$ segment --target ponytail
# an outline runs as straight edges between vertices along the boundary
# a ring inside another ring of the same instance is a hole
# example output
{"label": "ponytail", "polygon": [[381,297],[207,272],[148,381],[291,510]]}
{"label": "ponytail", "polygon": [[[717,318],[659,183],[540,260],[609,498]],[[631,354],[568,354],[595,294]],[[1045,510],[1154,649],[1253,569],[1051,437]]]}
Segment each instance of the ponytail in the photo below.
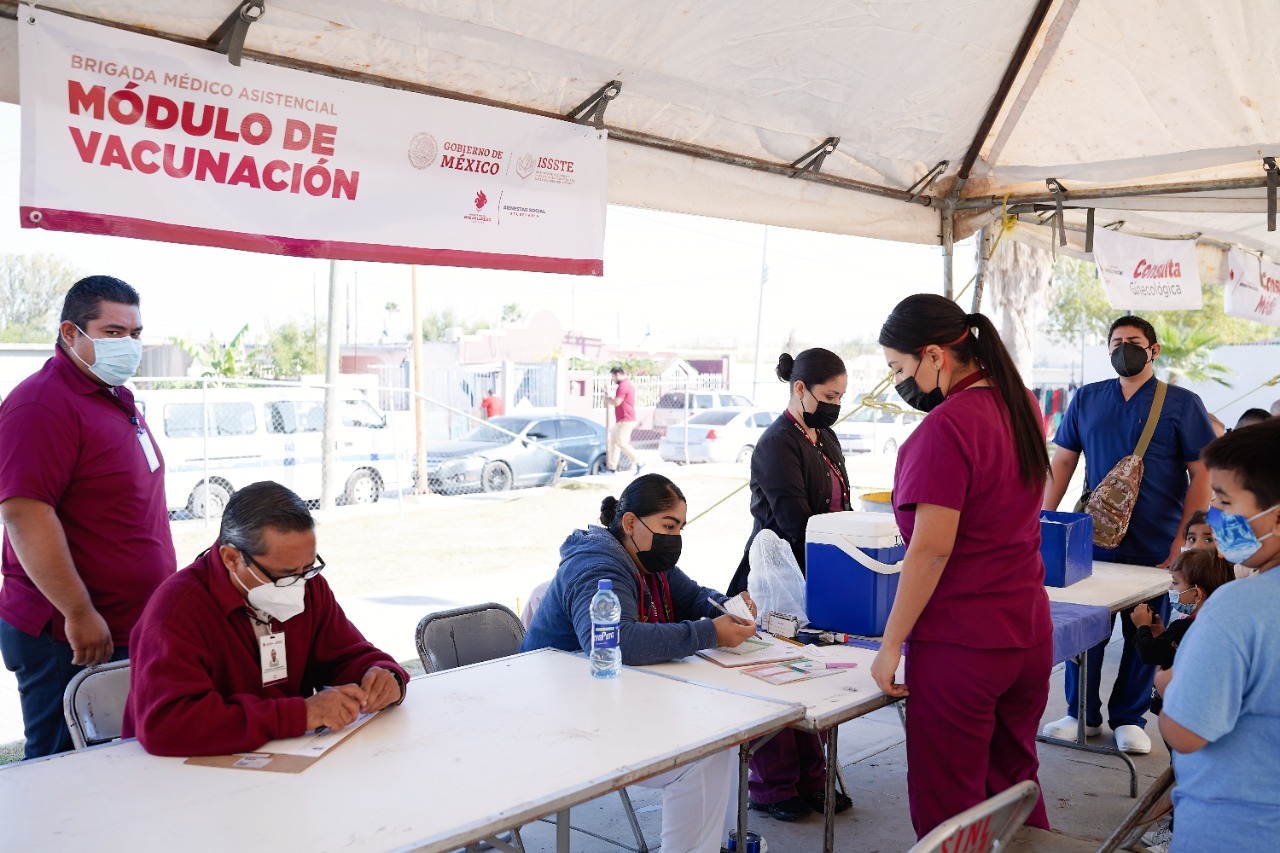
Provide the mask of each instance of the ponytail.
{"label": "ponytail", "polygon": [[993,387],[1001,397],[1009,420],[1023,483],[1029,486],[1043,486],[1047,478],[1049,459],[1043,431],[1043,422],[1036,412],[1018,370],[990,319],[980,313],[966,314],[956,303],[939,295],[917,294],[906,298],[896,306],[883,325],[878,340],[880,345],[905,353],[918,353],[928,345],[939,345],[951,352],[960,364],[976,363],[985,370]]}

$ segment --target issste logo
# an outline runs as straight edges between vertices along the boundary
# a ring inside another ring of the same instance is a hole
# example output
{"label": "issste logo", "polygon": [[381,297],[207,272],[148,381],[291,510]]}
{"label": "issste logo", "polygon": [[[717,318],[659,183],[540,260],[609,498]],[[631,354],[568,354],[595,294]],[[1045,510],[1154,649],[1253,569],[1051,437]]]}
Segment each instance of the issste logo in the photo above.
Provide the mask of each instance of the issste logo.
{"label": "issste logo", "polygon": [[483,191],[477,192],[474,202],[477,211],[481,210],[484,208],[488,201],[487,197]]}
{"label": "issste logo", "polygon": [[531,154],[525,153],[522,157],[517,160],[515,164],[517,175],[522,179],[528,178],[534,170],[534,159]]}
{"label": "issste logo", "polygon": [[431,134],[426,132],[420,132],[415,135],[410,142],[407,154],[410,163],[413,168],[420,170],[428,168],[435,161],[438,150],[437,142]]}

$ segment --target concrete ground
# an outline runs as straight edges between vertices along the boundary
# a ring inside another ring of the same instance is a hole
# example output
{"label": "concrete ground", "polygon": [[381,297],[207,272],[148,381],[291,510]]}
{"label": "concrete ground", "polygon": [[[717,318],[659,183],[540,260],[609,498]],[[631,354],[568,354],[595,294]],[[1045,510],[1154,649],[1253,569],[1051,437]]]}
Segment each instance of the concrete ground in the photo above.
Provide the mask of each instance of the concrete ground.
{"label": "concrete ground", "polygon": [[[351,619],[375,644],[418,669],[412,631],[423,614],[494,599],[517,611],[531,588],[554,573],[560,543],[568,531],[595,519],[602,497],[621,492],[628,476],[567,479],[555,488],[463,497],[424,496],[365,508],[347,508],[318,514],[319,547],[330,567],[325,575]],[[841,726],[839,754],[856,805],[836,820],[836,848],[841,851],[905,851],[915,842],[908,818],[903,733],[895,710],[888,708]],[[646,471],[656,470],[675,479],[688,497],[690,519],[681,566],[703,584],[723,589],[734,572],[750,527],[747,491],[735,491],[746,479],[745,465],[661,466],[652,451],[645,452]],[[1027,849],[1066,850],[1103,839],[1128,811],[1127,774],[1119,759],[1041,744],[1041,780],[1056,838]],[[621,844],[574,832],[573,853],[620,850],[635,845],[618,796],[610,795],[572,810],[572,823]],[[818,815],[787,825],[751,811],[748,827],[763,834],[774,853],[821,850],[822,822]],[[21,757],[22,727],[13,675],[0,667],[0,765]],[[852,456],[848,462],[855,493],[887,488],[892,480],[893,456]],[[174,521],[174,538],[182,566],[215,539],[216,528],[200,521]],[[629,791],[650,846],[660,843],[661,794],[634,786]],[[1150,755],[1137,758],[1140,791],[1149,785],[1167,765],[1168,757],[1157,735]],[[538,821],[523,831],[529,853],[554,850],[554,825]],[[1045,720],[1062,717],[1061,672],[1057,672]],[[1118,644],[1106,661],[1102,683],[1111,684],[1119,656]],[[695,516],[729,496],[700,520]]]}

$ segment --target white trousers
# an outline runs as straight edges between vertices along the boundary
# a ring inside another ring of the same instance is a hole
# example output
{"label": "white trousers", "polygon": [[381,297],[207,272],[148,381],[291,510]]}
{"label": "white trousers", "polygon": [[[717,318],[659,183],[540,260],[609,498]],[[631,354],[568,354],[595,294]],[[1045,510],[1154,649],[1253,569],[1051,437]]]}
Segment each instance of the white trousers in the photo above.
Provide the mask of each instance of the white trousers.
{"label": "white trousers", "polygon": [[640,787],[659,789],[663,791],[661,848],[664,853],[718,853],[727,841],[729,831],[737,826],[738,754],[737,749],[729,749],[698,760],[693,763],[636,783]]}

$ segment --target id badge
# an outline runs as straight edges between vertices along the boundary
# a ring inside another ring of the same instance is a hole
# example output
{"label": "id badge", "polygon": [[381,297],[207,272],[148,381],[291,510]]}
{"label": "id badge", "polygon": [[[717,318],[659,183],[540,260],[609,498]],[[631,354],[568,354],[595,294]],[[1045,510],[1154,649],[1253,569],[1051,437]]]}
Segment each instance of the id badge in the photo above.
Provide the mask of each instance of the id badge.
{"label": "id badge", "polygon": [[158,468],[160,463],[154,445],[152,438],[147,430],[139,430],[137,435],[150,471],[155,472]]}
{"label": "id badge", "polygon": [[271,633],[259,638],[263,687],[285,681],[288,676],[285,645],[285,635],[281,633]]}

